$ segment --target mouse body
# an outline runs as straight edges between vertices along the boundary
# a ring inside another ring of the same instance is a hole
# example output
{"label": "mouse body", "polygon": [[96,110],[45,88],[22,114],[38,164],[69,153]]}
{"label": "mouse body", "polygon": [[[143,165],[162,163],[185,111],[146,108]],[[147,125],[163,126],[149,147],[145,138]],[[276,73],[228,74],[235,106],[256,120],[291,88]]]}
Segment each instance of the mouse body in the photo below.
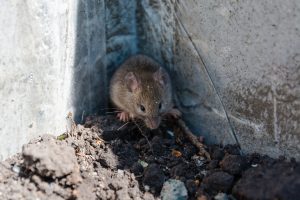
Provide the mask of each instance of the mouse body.
{"label": "mouse body", "polygon": [[162,116],[169,113],[173,115],[180,115],[178,110],[173,109],[172,92],[172,87],[170,77],[165,69],[162,67],[155,61],[149,57],[144,55],[135,55],[126,60],[115,72],[110,82],[110,98],[112,102],[122,112],[118,113],[118,118],[123,121],[127,121],[131,118],[138,118],[144,121],[146,126],[151,129],[156,129],[160,124]]}

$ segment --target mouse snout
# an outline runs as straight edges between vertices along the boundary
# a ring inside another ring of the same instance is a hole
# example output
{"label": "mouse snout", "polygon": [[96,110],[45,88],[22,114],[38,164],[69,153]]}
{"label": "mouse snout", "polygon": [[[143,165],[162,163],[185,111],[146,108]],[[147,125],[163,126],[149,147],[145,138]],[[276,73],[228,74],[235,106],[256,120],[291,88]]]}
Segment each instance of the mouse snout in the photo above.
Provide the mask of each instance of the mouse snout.
{"label": "mouse snout", "polygon": [[151,129],[157,129],[159,126],[161,121],[160,117],[148,117],[150,118],[146,118],[145,121],[146,126]]}

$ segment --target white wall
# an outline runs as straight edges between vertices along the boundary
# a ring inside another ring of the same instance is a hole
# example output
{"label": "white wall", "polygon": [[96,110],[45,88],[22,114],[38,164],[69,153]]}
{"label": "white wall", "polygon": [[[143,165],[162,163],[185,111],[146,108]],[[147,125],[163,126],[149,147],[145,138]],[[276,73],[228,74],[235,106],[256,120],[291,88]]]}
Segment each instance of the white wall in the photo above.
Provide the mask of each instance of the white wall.
{"label": "white wall", "polygon": [[[74,105],[78,102],[76,94],[82,91],[81,84],[74,84],[94,73],[87,69],[92,68],[97,56],[105,51],[101,51],[104,47],[104,40],[97,40],[98,44],[88,44],[91,38],[83,40],[84,34],[76,29],[77,23],[78,7],[87,14],[89,12],[89,19],[83,17],[81,20],[84,29],[84,33],[90,34],[93,29],[99,28],[99,26],[93,26],[91,16],[99,14],[88,11],[89,7],[80,1],[57,0],[51,1],[44,0],[36,1],[32,0],[24,1],[12,0],[12,1],[0,1],[0,24],[1,28],[0,37],[0,111],[1,115],[0,126],[0,160],[19,151],[22,145],[38,135],[46,133],[57,134],[63,133],[66,129],[66,117],[69,112],[77,113]],[[78,55],[78,50],[80,45],[87,48],[81,50],[81,55]],[[97,46],[96,53],[96,57],[91,50],[95,46]],[[80,70],[85,67],[84,74],[78,75]],[[90,86],[92,81],[86,80],[84,83]],[[97,18],[97,23],[105,20]],[[81,100],[84,101],[84,94]],[[87,29],[88,26],[93,28]]]}

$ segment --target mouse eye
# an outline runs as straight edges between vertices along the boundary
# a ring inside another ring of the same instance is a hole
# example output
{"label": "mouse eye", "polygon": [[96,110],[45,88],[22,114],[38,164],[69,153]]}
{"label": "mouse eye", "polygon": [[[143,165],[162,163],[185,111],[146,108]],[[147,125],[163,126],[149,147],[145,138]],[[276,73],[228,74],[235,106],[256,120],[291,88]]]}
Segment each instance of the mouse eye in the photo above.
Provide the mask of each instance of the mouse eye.
{"label": "mouse eye", "polygon": [[142,105],[140,105],[140,110],[144,112],[145,112],[145,107]]}
{"label": "mouse eye", "polygon": [[159,103],[159,111],[161,109],[162,105],[163,104]]}

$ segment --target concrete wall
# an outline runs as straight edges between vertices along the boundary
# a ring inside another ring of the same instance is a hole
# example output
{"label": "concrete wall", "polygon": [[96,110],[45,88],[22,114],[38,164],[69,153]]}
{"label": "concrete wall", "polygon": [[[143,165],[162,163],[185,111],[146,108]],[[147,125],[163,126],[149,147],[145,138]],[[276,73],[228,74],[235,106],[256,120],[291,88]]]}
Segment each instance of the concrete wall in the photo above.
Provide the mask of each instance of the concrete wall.
{"label": "concrete wall", "polygon": [[[268,154],[275,157],[282,155],[293,156],[300,160],[300,22],[300,2],[296,0],[290,0],[283,2],[279,0],[257,1],[223,1],[219,0],[209,1],[177,1],[175,14],[179,20],[177,28],[179,41],[177,51],[188,55],[189,49],[183,50],[182,46],[186,46],[189,42],[195,52],[190,56],[179,56],[183,61],[183,65],[179,65],[179,71],[184,69],[184,63],[188,63],[192,58],[197,57],[202,59],[223,105],[228,114],[229,121],[235,132],[242,149],[246,152],[252,152],[256,151]],[[225,118],[224,113],[220,113],[211,102],[204,100],[203,104],[200,100],[197,113],[206,112],[211,113],[211,120],[205,120],[205,128],[214,127],[215,123],[214,118]],[[201,96],[201,90],[197,88],[192,92]],[[195,120],[192,114],[188,114],[188,118]],[[173,57],[179,57],[176,53]],[[189,82],[187,86],[193,86]],[[216,129],[211,131],[215,133]]]}
{"label": "concrete wall", "polygon": [[81,122],[87,115],[107,112],[107,85],[109,78],[120,63],[129,56],[138,53],[143,53],[149,55],[168,68],[174,81],[176,93],[176,102],[184,114],[185,119],[195,133],[204,135],[208,142],[227,143],[239,143],[245,152],[258,151],[276,157],[281,154],[300,158],[300,40],[300,3],[296,0],[287,0],[284,4],[278,0],[258,1],[216,0],[210,1],[154,0],[126,1],[122,0],[60,1],[20,1],[15,0],[0,2],[0,26],[4,27],[0,33],[0,111],[2,115],[0,123],[0,159],[19,151],[22,145],[30,139],[40,134],[47,133],[59,134],[65,131],[68,124],[65,118],[68,112],[72,112],[77,122]]}
{"label": "concrete wall", "polygon": [[32,0],[24,1],[13,0],[0,2],[0,25],[1,29],[0,36],[0,115],[0,160],[19,151],[22,145],[38,135],[46,133],[59,134],[65,132],[68,125],[66,118],[69,111],[79,119],[84,112],[91,112],[95,105],[100,105],[104,101],[98,96],[107,96],[102,94],[99,85],[105,76],[99,68],[105,69],[101,59],[105,54],[105,25],[104,5],[103,1],[78,1],[58,0],[50,1],[44,0],[36,1]]}

